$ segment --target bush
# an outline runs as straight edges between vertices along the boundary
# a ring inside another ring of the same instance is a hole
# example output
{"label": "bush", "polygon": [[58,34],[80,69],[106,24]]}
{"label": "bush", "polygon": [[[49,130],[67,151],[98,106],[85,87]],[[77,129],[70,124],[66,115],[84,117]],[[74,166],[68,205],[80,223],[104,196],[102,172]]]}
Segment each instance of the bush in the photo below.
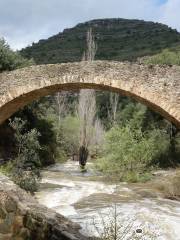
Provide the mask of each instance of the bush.
{"label": "bush", "polygon": [[152,176],[152,174],[148,172],[141,173],[141,174],[137,172],[131,171],[133,172],[126,172],[128,173],[124,176],[123,181],[135,183],[140,182],[144,183],[150,180],[151,180]]}
{"label": "bush", "polygon": [[39,180],[39,176],[33,171],[29,170],[31,171],[22,170],[24,171],[18,171],[14,169],[14,171],[12,177],[13,181],[23,189],[31,193],[33,193],[38,190],[39,185],[38,180]]}
{"label": "bush", "polygon": [[74,116],[68,115],[61,120],[60,123],[59,123],[57,115],[51,116],[52,118],[52,123],[54,127],[54,131],[56,134],[57,149],[56,152],[56,160],[57,162],[61,161],[60,162],[64,161],[65,157],[66,159],[70,156],[76,155],[78,154],[79,144],[79,123],[80,125],[78,118]]}
{"label": "bush", "polygon": [[26,122],[26,131],[32,131],[30,130],[35,129],[37,130],[39,134],[38,138],[40,146],[39,153],[40,160],[42,166],[47,166],[51,164],[55,163],[56,142],[56,132],[53,127],[54,127],[52,123],[47,117],[47,110],[49,107],[50,102],[47,105],[47,99],[42,98],[41,100],[37,101],[35,101],[31,104],[27,106],[22,110],[21,110],[17,113],[16,113],[14,117],[21,118],[22,120]]}
{"label": "bush", "polygon": [[68,158],[67,154],[62,148],[58,147],[57,146],[55,157],[56,155],[55,160],[56,158],[56,163],[62,163],[66,162]]}
{"label": "bush", "polygon": [[155,130],[146,133],[142,132],[141,128],[133,128],[130,124],[123,127],[114,127],[107,133],[106,138],[106,142],[104,146],[104,150],[102,158],[97,160],[96,167],[101,171],[112,178],[112,176],[118,180],[122,180],[135,182],[140,181],[144,181],[150,177],[147,173],[144,175],[145,172],[151,170],[151,165],[154,159],[158,158],[167,151],[167,149],[169,146],[169,141],[168,137],[165,133],[160,130],[155,129]]}
{"label": "bush", "polygon": [[0,166],[0,172],[1,172],[6,175],[10,175],[10,174],[12,171],[13,167],[13,163],[10,161],[5,164]]}
{"label": "bush", "polygon": [[40,178],[40,164],[39,151],[40,147],[38,139],[39,135],[39,134],[36,129],[32,129],[31,131],[27,132],[26,133],[25,128],[26,122],[18,118],[16,118],[12,121],[10,121],[10,125],[13,129],[15,132],[15,137],[17,144],[17,150],[18,150],[16,159],[13,161],[13,165],[11,173],[11,176],[15,183],[19,185],[19,186],[27,191],[29,191],[32,193],[37,190],[38,186],[38,181]]}
{"label": "bush", "polygon": [[21,55],[16,52],[13,52],[10,48],[9,46],[4,39],[0,39],[0,72],[8,70],[13,70],[17,68],[28,66],[33,64],[34,63],[33,60],[27,60],[21,56]]}
{"label": "bush", "polygon": [[98,237],[97,238],[95,237],[91,239],[108,240],[145,240],[143,239],[149,240],[156,239],[161,236],[163,235],[161,230],[158,225],[158,221],[154,222],[154,219],[149,218],[148,221],[147,221],[143,223],[134,217],[133,218],[129,216],[127,217],[122,217],[122,213],[119,211],[118,206],[119,205],[115,204],[110,207],[108,212],[106,213],[99,213],[99,216],[97,220],[93,220],[93,225],[96,231]]}
{"label": "bush", "polygon": [[166,49],[167,50],[163,50],[162,53],[149,57],[145,58],[144,63],[147,64],[152,64],[169,65],[180,65],[180,51],[173,52],[173,51]]}

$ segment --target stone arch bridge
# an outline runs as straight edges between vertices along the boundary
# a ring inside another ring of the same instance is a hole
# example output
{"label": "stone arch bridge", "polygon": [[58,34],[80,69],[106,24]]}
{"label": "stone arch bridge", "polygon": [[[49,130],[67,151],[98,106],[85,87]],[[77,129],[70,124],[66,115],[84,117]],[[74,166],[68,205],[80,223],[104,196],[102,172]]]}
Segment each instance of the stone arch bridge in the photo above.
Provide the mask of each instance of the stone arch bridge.
{"label": "stone arch bridge", "polygon": [[129,62],[98,61],[92,62],[85,62],[43,65],[33,66],[9,72],[0,73],[0,124],[7,119],[14,113],[32,101],[46,95],[48,95],[61,90],[70,90],[84,88],[90,88],[115,91],[123,95],[129,96],[146,105],[162,115],[168,120],[175,124],[180,129],[180,66],[152,66],[128,63]]}

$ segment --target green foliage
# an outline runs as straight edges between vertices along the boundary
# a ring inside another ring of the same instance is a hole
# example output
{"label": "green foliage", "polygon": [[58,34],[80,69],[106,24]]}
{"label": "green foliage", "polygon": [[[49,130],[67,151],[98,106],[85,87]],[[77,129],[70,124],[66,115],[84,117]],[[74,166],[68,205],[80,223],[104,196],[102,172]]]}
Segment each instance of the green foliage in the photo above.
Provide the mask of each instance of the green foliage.
{"label": "green foliage", "polygon": [[88,29],[92,28],[98,48],[95,60],[110,60],[123,61],[125,60],[134,61],[138,58],[144,56],[157,54],[164,49],[172,46],[180,41],[180,35],[177,31],[170,28],[168,26],[157,23],[141,21],[142,20],[113,19],[101,19],[99,20],[94,20],[80,24],[79,24],[73,28],[64,30],[63,32],[51,37],[46,40],[41,40],[37,43],[32,44],[32,46],[22,49],[21,54],[25,57],[35,59],[36,64],[70,62],[81,61],[83,53],[86,48],[86,34]]}
{"label": "green foliage", "polygon": [[58,163],[63,163],[67,161],[68,157],[67,152],[65,152],[64,148],[63,150],[64,146],[61,146],[56,148],[55,157],[55,162]]}
{"label": "green foliage", "polygon": [[62,161],[66,158],[67,161],[68,156],[78,155],[79,141],[79,127],[80,125],[79,120],[77,117],[70,115],[68,115],[61,120],[59,124],[56,114],[55,116],[54,114],[53,126],[54,124],[54,131],[56,132],[57,144],[58,147],[56,155],[56,161]]}
{"label": "green foliage", "polygon": [[69,153],[70,155],[77,154],[79,145],[78,139],[79,137],[79,133],[80,123],[78,118],[73,116],[71,116],[69,115],[62,120],[61,125],[62,130],[64,138],[63,136],[63,139],[65,148],[65,152]]}
{"label": "green foliage", "polygon": [[17,68],[28,66],[33,64],[33,62],[32,60],[28,60],[22,57],[19,53],[15,52],[12,51],[9,46],[5,41],[4,39],[0,39],[0,72],[7,70],[13,70]]}
{"label": "green foliage", "polygon": [[144,61],[145,64],[152,64],[169,65],[180,65],[180,49],[177,50],[179,51],[173,51],[170,49],[166,49],[164,50],[160,53],[150,57],[145,58]]}
{"label": "green foliage", "polygon": [[56,134],[53,128],[53,124],[52,123],[48,118],[49,111],[46,110],[51,107],[51,103],[49,101],[47,105],[47,100],[43,98],[41,100],[37,101],[35,101],[31,104],[27,106],[22,110],[21,110],[17,113],[16,113],[14,117],[16,117],[20,118],[26,122],[26,127],[28,131],[31,131],[31,129],[36,129],[40,134],[39,138],[38,136],[39,143],[41,147],[39,150],[39,155],[41,162],[41,166],[46,166],[54,163],[55,162],[56,142]]}
{"label": "green foliage", "polygon": [[[122,107],[118,113],[119,115],[117,121],[121,126],[125,126],[128,122],[129,123],[135,128],[142,127],[144,123],[145,120],[146,122],[146,116],[147,108],[146,106],[139,103],[134,102],[132,101],[128,101],[130,102],[126,102],[124,107]],[[147,127],[147,122],[146,125]]]}
{"label": "green foliage", "polygon": [[151,131],[147,133],[143,132],[141,128],[133,127],[135,126],[130,123],[123,127],[116,126],[111,129],[107,132],[106,138],[106,142],[104,148],[104,153],[102,157],[98,160],[97,165],[98,169],[102,171],[109,176],[113,176],[120,180],[133,181],[138,181],[142,179],[143,181],[146,177],[142,175],[151,165],[154,159],[158,158],[167,151],[170,143],[169,140],[168,135],[160,130],[156,129]]}
{"label": "green foliage", "polygon": [[150,179],[151,181],[152,175],[150,172],[138,173],[140,172],[130,171],[132,172],[128,171],[123,178],[124,181],[129,182],[135,183],[139,182],[143,182],[142,183],[149,181]]}
{"label": "green foliage", "polygon": [[[154,113],[142,105],[125,97],[119,97],[117,110],[116,127],[109,119],[110,103],[109,92],[101,92],[96,92],[97,116],[108,131],[103,149],[98,150],[102,155],[97,164],[99,169],[110,176],[114,175],[119,179],[123,179],[129,181],[145,181],[150,178],[149,173],[144,172],[152,166],[172,166],[174,163],[174,159],[180,159],[180,135],[172,136],[169,130],[169,124],[159,115]],[[53,63],[77,61],[81,60],[84,51],[86,46],[86,34],[88,27],[92,27],[98,47],[96,59],[115,60],[121,61],[128,60],[133,61],[140,57],[148,55],[157,55],[143,59],[146,64],[174,64],[179,65],[179,50],[180,34],[176,31],[169,28],[165,25],[135,20],[115,19],[105,19],[103,20],[96,20],[85,23],[63,32],[46,40],[42,40],[28,48],[22,50],[21,54],[30,59],[33,57],[38,64],[47,63]],[[65,105],[70,105],[69,109],[64,109],[59,123],[57,109],[57,104],[54,100],[54,96],[49,96],[33,103],[15,115],[21,118],[26,122],[25,127],[28,132],[34,131],[31,129],[37,129],[35,135],[39,132],[38,141],[39,141],[38,156],[32,154],[35,158],[39,157],[43,166],[51,164],[57,161],[61,162],[78,152],[79,122],[75,115],[78,94],[70,93],[66,100]],[[0,42],[0,72],[6,70],[11,70],[31,64],[31,61],[24,60],[18,53],[14,53],[2,39]],[[36,175],[29,177],[28,170],[26,175],[21,184],[27,188],[27,184],[32,178],[33,184],[35,186]],[[3,146],[0,146],[1,150],[6,144],[8,149],[14,145],[14,139],[5,141],[6,131],[3,136]],[[97,152],[97,147],[94,142],[90,152]],[[10,143],[12,141],[9,148],[6,142]],[[28,149],[26,154],[30,154]]]}
{"label": "green foliage", "polygon": [[36,173],[33,171],[20,171],[18,168],[18,171],[14,171],[12,177],[13,181],[23,189],[33,194],[33,193],[37,191],[39,187],[39,182],[40,176]]}
{"label": "green foliage", "polygon": [[39,170],[41,165],[40,162],[39,154],[38,152],[40,148],[39,139],[38,141],[39,134],[36,129],[32,129],[31,131],[27,132],[26,133],[25,128],[26,122],[18,118],[16,118],[12,121],[10,121],[10,125],[13,129],[15,132],[15,137],[17,145],[17,150],[18,150],[16,159],[13,162],[13,166],[11,175],[14,182],[27,191],[33,192],[37,190],[38,185],[38,181],[40,177],[40,170]]}
{"label": "green foliage", "polygon": [[[180,148],[180,134],[172,135],[172,125],[167,121],[163,119],[163,117],[147,108],[147,107],[128,98],[120,96],[117,108],[116,127],[109,123],[109,119],[107,113],[109,109],[109,93],[103,94],[98,92],[97,105],[99,109],[98,114],[102,118],[107,130],[111,130],[106,135],[105,143],[102,156],[98,157],[97,165],[98,169],[102,170],[105,174],[111,178],[134,182],[140,181],[144,181],[150,177],[148,172],[151,170],[151,167],[158,167],[162,168],[167,167],[174,167],[179,164]],[[131,171],[128,167],[124,167],[123,162],[130,164],[132,162],[133,166]],[[100,107],[104,105],[107,108]]]}
{"label": "green foliage", "polygon": [[11,161],[7,162],[7,163],[0,166],[0,172],[6,175],[10,175],[10,174],[12,171],[13,167],[13,163]]}

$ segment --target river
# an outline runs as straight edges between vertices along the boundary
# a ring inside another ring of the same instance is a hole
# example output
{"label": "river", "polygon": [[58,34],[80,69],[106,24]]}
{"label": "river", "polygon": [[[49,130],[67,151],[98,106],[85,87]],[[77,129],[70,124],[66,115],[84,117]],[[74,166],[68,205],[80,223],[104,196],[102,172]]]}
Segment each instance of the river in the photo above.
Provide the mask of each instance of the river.
{"label": "river", "polygon": [[77,162],[69,161],[63,164],[56,164],[42,171],[42,180],[40,190],[36,193],[36,197],[41,204],[53,209],[57,212],[80,224],[82,228],[81,232],[86,235],[91,236],[98,236],[101,234],[116,222],[119,230],[119,239],[129,240],[138,239],[148,240],[152,239],[163,240],[180,240],[180,202],[161,198],[160,196],[151,194],[147,196],[142,194],[144,190],[135,185],[125,183],[121,183],[117,185],[104,183],[101,176],[94,171],[90,162],[88,165],[88,171],[85,173],[81,173]]}

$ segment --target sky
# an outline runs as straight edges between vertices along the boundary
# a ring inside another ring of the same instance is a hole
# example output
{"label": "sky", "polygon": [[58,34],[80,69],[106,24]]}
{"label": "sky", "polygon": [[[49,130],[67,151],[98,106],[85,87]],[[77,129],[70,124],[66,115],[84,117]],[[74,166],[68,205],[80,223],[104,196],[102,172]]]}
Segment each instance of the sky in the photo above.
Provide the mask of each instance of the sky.
{"label": "sky", "polygon": [[66,28],[72,27],[81,22],[93,19],[104,18],[115,18],[140,19],[163,23],[180,31],[180,0],[0,0],[0,38],[3,36],[14,50],[19,49],[38,41],[38,40],[47,38],[62,31]]}

